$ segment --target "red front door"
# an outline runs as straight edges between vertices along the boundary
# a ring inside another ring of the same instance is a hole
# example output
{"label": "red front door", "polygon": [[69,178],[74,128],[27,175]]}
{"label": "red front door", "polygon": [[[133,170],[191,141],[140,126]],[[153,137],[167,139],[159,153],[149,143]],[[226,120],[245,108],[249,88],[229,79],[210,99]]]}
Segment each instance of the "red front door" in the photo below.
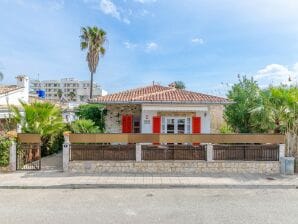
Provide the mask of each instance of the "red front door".
{"label": "red front door", "polygon": [[159,116],[154,116],[153,119],[153,133],[160,133],[161,131],[161,117]]}
{"label": "red front door", "polygon": [[192,133],[201,133],[201,117],[193,117],[192,120]]}
{"label": "red front door", "polygon": [[132,133],[132,115],[122,115],[122,133]]}
{"label": "red front door", "polygon": [[[197,134],[201,133],[201,117],[193,117],[192,120],[192,132],[193,134]],[[192,144],[194,145],[198,145],[201,143],[197,142],[195,143]]]}

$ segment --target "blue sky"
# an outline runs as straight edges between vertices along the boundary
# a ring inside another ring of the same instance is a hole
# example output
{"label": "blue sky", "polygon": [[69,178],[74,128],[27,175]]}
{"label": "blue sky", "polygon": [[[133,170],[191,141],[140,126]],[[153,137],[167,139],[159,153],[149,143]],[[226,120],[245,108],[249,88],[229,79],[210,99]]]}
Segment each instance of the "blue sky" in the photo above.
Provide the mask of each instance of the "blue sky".
{"label": "blue sky", "polygon": [[166,85],[175,80],[180,80],[184,81],[188,89],[219,95],[224,94],[226,87],[237,81],[237,74],[241,74],[255,77],[263,87],[269,84],[287,83],[290,76],[293,83],[298,81],[298,0],[253,0],[249,1],[229,0],[66,0],[0,0],[0,16],[1,24],[0,47],[0,69],[5,75],[4,83],[13,83],[15,75],[26,74],[35,79],[38,73],[41,80],[48,79],[57,79],[65,77],[74,77],[80,79],[89,79],[89,72],[85,58],[86,52],[81,52],[79,44],[80,27],[96,25],[106,30],[108,39],[106,55],[101,59],[95,79],[99,83],[109,92],[113,92],[129,88],[142,86],[150,84],[154,81]]}

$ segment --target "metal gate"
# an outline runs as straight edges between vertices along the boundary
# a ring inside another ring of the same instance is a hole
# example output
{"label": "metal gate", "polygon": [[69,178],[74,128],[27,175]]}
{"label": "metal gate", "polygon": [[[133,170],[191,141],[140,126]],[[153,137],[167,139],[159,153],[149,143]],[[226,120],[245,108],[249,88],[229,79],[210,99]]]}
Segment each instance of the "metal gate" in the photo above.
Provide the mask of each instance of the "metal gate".
{"label": "metal gate", "polygon": [[41,154],[40,143],[19,143],[17,148],[16,163],[16,169],[19,170],[40,170],[41,168]]}

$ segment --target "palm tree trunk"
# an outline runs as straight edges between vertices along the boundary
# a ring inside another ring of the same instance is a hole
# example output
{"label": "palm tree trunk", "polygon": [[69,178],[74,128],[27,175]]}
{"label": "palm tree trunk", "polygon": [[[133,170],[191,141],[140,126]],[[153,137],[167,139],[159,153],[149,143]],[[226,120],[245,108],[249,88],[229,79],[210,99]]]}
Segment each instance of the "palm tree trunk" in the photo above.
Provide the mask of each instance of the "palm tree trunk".
{"label": "palm tree trunk", "polygon": [[93,95],[93,74],[91,71],[91,75],[90,88],[90,99],[92,99]]}

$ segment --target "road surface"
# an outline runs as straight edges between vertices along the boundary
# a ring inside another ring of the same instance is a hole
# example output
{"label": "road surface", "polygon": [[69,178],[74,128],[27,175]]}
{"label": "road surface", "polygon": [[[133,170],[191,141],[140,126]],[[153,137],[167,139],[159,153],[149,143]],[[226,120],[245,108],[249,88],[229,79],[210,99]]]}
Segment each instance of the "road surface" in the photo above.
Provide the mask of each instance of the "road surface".
{"label": "road surface", "polygon": [[9,224],[20,223],[24,224],[45,223],[68,223],[72,224],[95,223],[136,223],[140,224],[159,223],[184,223],[182,224],[203,223],[213,224],[217,223],[238,224],[243,223],[252,224],[263,223],[273,224],[277,223],[298,224],[298,189],[279,190],[259,189],[188,189],[180,188],[178,189],[78,189],[74,190],[70,189],[30,189],[0,190],[0,224]]}

